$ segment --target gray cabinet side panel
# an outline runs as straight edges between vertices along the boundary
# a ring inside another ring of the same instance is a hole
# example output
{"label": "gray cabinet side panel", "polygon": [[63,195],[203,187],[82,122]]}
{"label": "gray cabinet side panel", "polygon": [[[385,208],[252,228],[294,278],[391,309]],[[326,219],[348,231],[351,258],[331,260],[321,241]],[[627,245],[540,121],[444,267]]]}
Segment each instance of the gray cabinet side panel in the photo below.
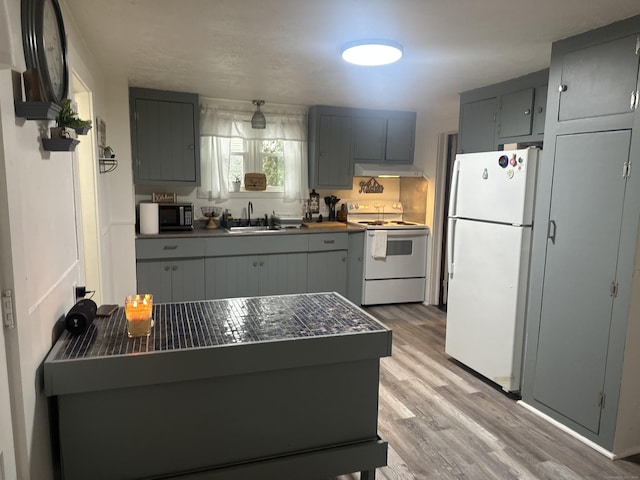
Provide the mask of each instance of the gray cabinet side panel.
{"label": "gray cabinet side panel", "polygon": [[348,234],[348,251],[347,274],[347,298],[357,305],[361,305],[362,301],[363,275],[364,238],[364,232],[358,232]]}
{"label": "gray cabinet side panel", "polygon": [[547,243],[546,265],[544,273],[543,300],[540,323],[534,384],[534,399],[596,434],[599,430],[600,418],[599,396],[604,387],[604,378],[607,356],[612,304],[609,288],[615,277],[625,183],[621,175],[623,164],[629,156],[630,130],[561,136],[557,138],[550,218],[555,224],[555,240]]}

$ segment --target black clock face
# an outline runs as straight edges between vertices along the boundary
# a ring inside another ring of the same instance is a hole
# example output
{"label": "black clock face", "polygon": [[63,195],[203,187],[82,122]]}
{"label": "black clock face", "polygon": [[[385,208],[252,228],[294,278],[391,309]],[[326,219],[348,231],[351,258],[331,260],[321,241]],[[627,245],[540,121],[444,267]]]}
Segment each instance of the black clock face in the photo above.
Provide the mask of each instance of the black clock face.
{"label": "black clock face", "polygon": [[27,68],[34,68],[38,70],[44,100],[59,103],[67,96],[68,84],[68,74],[66,54],[66,41],[62,15],[57,0],[22,0],[22,11],[23,43]]}

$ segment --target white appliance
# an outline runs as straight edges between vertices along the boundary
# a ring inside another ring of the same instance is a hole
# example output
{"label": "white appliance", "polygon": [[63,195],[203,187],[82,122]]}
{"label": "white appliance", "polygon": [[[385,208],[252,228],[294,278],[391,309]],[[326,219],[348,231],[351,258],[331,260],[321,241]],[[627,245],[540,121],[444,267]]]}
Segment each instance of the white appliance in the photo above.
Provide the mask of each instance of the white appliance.
{"label": "white appliance", "polygon": [[510,392],[519,392],[524,339],[525,309],[536,176],[540,149],[529,149],[456,155],[453,172],[448,223],[448,268],[449,272],[445,352]]}
{"label": "white appliance", "polygon": [[426,281],[426,260],[429,229],[426,225],[403,220],[403,207],[401,202],[380,200],[372,201],[347,201],[347,221],[353,224],[364,225],[366,230],[365,235],[363,266],[364,273],[362,295],[362,305],[420,302],[424,301]]}

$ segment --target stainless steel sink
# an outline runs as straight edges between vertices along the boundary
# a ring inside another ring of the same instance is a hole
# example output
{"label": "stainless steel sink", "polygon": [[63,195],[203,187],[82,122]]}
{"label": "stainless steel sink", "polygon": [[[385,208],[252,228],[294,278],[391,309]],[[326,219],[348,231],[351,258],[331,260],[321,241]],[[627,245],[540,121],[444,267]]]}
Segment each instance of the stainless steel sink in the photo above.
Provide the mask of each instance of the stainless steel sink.
{"label": "stainless steel sink", "polygon": [[267,226],[233,226],[224,229],[229,233],[235,234],[242,233],[259,233],[274,232],[278,232],[279,230],[271,228]]}

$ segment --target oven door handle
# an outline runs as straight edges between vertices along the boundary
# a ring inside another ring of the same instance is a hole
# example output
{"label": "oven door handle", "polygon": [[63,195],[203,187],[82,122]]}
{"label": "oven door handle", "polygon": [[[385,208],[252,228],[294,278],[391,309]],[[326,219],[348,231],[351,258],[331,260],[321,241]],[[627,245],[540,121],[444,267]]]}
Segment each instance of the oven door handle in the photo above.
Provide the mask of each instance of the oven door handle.
{"label": "oven door handle", "polygon": [[454,272],[454,253],[453,251],[455,243],[455,234],[456,218],[451,217],[448,219],[447,240],[447,251],[448,273],[449,279],[453,278]]}
{"label": "oven door handle", "polygon": [[[428,230],[424,229],[394,229],[378,229],[381,230],[385,230],[387,233],[387,240],[396,239],[403,236],[403,238],[410,237],[421,237],[428,236]],[[367,229],[368,236],[373,237],[375,234],[376,229]]]}

